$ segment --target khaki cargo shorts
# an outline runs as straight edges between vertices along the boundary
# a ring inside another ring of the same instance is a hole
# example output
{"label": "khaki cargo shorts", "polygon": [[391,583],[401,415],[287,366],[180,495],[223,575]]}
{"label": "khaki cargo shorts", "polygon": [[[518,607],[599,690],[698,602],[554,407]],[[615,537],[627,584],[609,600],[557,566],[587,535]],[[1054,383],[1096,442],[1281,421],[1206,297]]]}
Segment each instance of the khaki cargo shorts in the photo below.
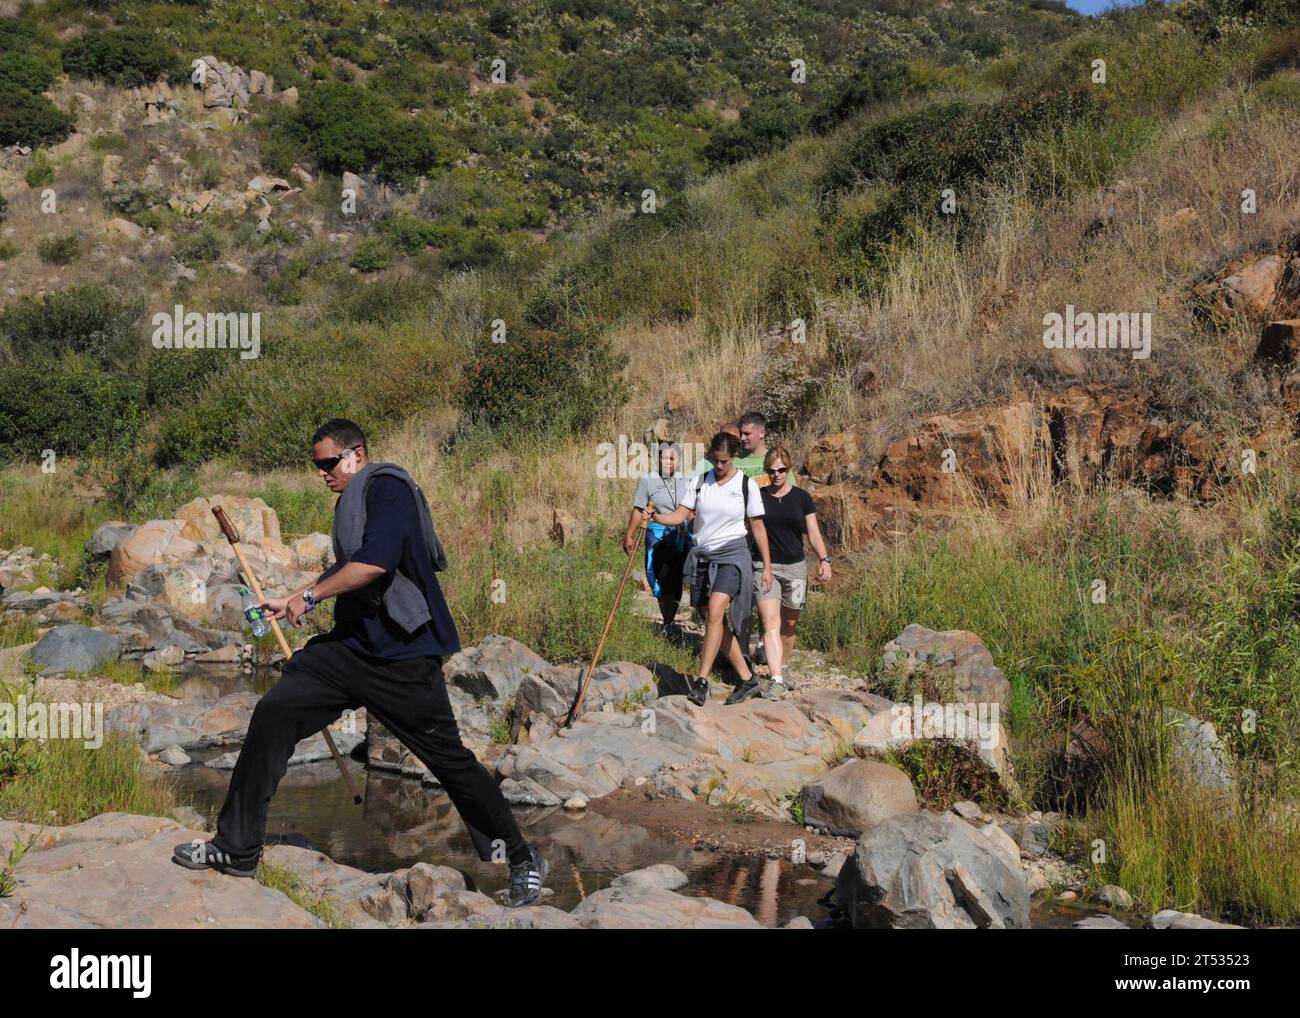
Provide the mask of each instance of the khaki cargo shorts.
{"label": "khaki cargo shorts", "polygon": [[796,563],[788,564],[772,564],[773,583],[770,592],[764,593],[762,589],[762,562],[754,562],[754,598],[756,602],[779,600],[784,607],[793,610],[804,610],[807,602],[807,563],[806,560]]}

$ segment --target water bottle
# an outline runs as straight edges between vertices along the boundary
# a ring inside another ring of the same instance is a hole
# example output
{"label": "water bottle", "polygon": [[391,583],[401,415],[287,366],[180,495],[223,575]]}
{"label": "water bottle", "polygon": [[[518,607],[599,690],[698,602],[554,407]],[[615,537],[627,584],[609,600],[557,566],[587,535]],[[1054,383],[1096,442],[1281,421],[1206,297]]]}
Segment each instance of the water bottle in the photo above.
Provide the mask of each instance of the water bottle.
{"label": "water bottle", "polygon": [[262,637],[270,632],[271,628],[264,609],[257,607],[257,600],[248,588],[240,586],[239,591],[241,596],[243,613],[250,625],[252,634],[256,639]]}

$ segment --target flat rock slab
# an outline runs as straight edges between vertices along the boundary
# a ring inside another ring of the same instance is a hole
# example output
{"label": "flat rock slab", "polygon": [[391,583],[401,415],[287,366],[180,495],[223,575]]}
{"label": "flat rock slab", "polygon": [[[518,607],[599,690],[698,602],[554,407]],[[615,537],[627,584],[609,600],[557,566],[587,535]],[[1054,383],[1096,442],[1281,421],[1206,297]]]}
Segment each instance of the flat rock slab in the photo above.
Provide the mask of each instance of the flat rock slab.
{"label": "flat rock slab", "polygon": [[586,897],[570,914],[585,929],[764,929],[762,925],[747,910],[711,899],[681,895],[660,887],[643,884],[607,888]]}
{"label": "flat rock slab", "polygon": [[0,848],[6,851],[20,837],[36,834],[36,841],[14,871],[18,885],[13,896],[0,899],[0,928],[288,928],[319,928],[325,924],[280,893],[249,879],[232,878],[209,870],[193,871],[170,862],[174,846],[207,836],[170,819],[109,813],[70,827],[46,827],[0,820]]}

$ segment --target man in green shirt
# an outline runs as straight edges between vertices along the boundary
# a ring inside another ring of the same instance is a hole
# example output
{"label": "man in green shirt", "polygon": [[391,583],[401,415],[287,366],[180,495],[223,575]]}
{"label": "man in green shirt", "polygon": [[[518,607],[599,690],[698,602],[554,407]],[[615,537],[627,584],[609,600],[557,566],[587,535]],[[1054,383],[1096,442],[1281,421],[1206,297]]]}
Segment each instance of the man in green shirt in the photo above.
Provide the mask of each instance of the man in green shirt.
{"label": "man in green shirt", "polygon": [[[718,430],[736,435],[741,440],[741,455],[734,460],[736,468],[746,475],[761,488],[770,481],[762,463],[767,453],[766,438],[766,421],[761,413],[751,412],[742,416],[737,424],[725,424]],[[705,474],[714,467],[706,458],[701,458],[693,470],[697,476]]]}
{"label": "man in green shirt", "polygon": [[768,483],[769,478],[764,468],[764,460],[768,450],[766,443],[767,428],[764,416],[757,412],[748,412],[738,420],[742,455],[734,461],[736,467],[762,487]]}

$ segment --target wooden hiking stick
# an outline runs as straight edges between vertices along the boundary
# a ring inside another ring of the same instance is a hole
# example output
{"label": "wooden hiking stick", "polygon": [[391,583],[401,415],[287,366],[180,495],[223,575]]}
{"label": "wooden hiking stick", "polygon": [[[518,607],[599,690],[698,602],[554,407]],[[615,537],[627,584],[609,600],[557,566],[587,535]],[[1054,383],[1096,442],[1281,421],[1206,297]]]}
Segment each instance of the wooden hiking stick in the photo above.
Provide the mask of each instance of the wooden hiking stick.
{"label": "wooden hiking stick", "polygon": [[[239,545],[240,536],[232,521],[220,506],[212,506],[211,510],[227,540],[235,553],[243,574],[256,599],[260,602],[265,599],[255,574],[249,565]],[[355,786],[327,727],[320,731],[355,803],[360,805],[363,801]],[[292,657],[292,651],[277,621],[273,618],[267,618],[286,660]]]}
{"label": "wooden hiking stick", "polygon": [[[644,520],[638,527],[632,551],[628,556],[628,560],[600,638],[585,677],[578,690],[577,695],[562,727],[569,728],[576,718],[601,655],[633,564],[637,557],[636,553],[647,530],[647,524]],[[655,510],[653,502],[648,502],[646,507],[652,515]]]}

